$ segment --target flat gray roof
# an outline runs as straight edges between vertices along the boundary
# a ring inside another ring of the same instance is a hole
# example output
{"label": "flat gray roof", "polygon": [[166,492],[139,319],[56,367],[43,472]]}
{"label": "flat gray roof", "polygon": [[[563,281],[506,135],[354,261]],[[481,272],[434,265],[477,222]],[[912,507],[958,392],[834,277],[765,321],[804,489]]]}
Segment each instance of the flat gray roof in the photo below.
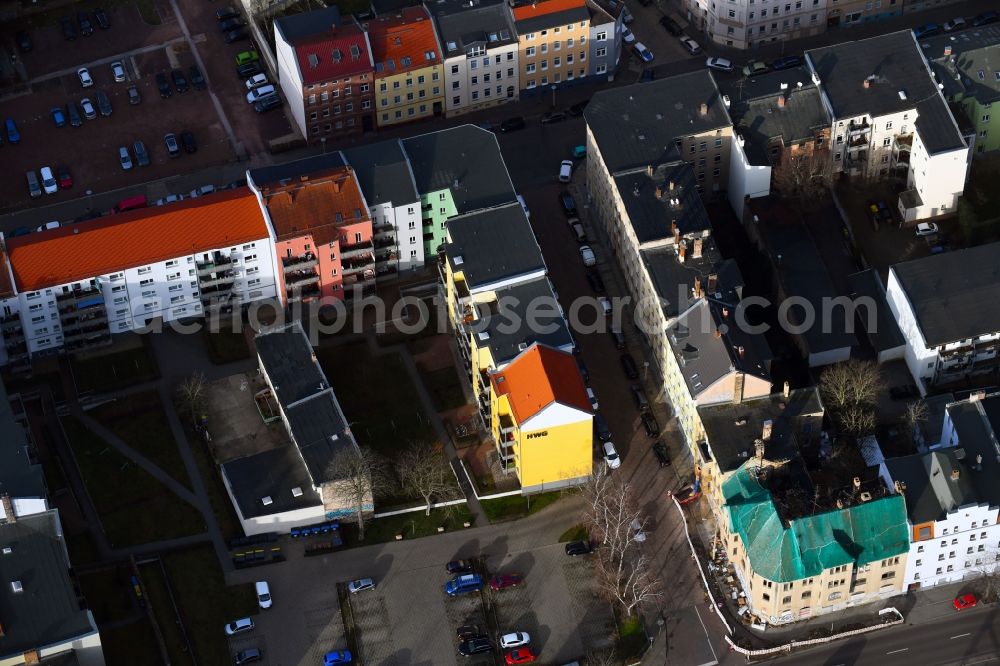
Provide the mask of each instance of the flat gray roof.
{"label": "flat gray roof", "polygon": [[879,273],[874,269],[869,269],[848,276],[852,298],[865,297],[870,298],[875,304],[874,327],[868,327],[867,310],[863,308],[858,309],[869,340],[875,350],[881,352],[904,346],[906,341],[900,330],[899,325],[888,304],[885,287],[882,283]]}
{"label": "flat gray roof", "polygon": [[0,380],[0,494],[7,494],[14,498],[26,497],[39,498],[47,496],[43,471],[41,466],[33,463],[29,457],[28,442],[24,427],[15,418],[4,384]]}
{"label": "flat gray roof", "polygon": [[[299,509],[322,505],[322,498],[315,492],[310,475],[293,444],[224,463],[221,467],[232,491],[233,496],[244,519],[276,514]],[[262,500],[268,496],[272,503],[266,506]],[[293,494],[293,489],[298,489],[300,495]]]}
{"label": "flat gray roof", "polygon": [[[978,502],[970,477],[972,473],[958,456],[956,448],[946,448],[923,454],[918,454],[885,460],[890,477],[905,484],[903,491],[908,515],[913,524],[942,520],[948,512],[969,504]],[[953,471],[958,471],[958,479],[951,478]]]}
{"label": "flat gray roof", "polygon": [[409,166],[406,155],[399,140],[390,140],[343,150],[344,162],[353,167],[360,187],[368,205],[387,203],[391,203],[395,206],[419,202],[419,195],[416,189],[414,178]]}
{"label": "flat gray roof", "polygon": [[425,7],[434,19],[446,58],[459,55],[463,56],[470,47],[480,46],[492,48],[516,42],[518,38],[514,25],[512,14],[505,0],[433,0],[425,3]]}
{"label": "flat gray roof", "polygon": [[614,178],[627,213],[627,218],[632,227],[640,245],[673,237],[672,229],[675,224],[681,236],[711,231],[711,223],[700,196],[697,191],[693,168],[685,162],[676,162],[655,167],[650,175],[648,167],[618,173]]}
{"label": "flat gray roof", "polygon": [[470,326],[478,347],[489,347],[494,362],[498,367],[512,360],[535,342],[566,351],[575,344],[548,279],[543,277],[538,279],[497,290],[497,309],[491,309],[484,319],[478,320]]}
{"label": "flat gray roof", "polygon": [[519,202],[452,218],[448,222],[448,233],[451,241],[445,244],[445,253],[453,271],[463,271],[469,290],[546,269],[545,263],[531,227]]}

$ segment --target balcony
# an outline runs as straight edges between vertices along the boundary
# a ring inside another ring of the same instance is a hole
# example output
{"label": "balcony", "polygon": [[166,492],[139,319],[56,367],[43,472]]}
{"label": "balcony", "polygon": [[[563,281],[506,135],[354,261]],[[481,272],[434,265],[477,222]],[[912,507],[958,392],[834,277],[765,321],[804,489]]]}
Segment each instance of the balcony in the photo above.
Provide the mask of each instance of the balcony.
{"label": "balcony", "polygon": [[0,330],[5,334],[9,332],[22,332],[22,326],[19,315],[14,314],[0,319]]}
{"label": "balcony", "polygon": [[64,344],[69,344],[76,341],[84,340],[109,331],[107,325],[106,318],[83,322],[75,324],[71,327],[64,327],[63,331],[64,335]]}
{"label": "balcony", "polygon": [[423,240],[426,242],[432,242],[434,239],[434,234],[432,233],[424,233],[423,236]]}
{"label": "balcony", "polygon": [[76,351],[110,345],[112,341],[112,336],[106,328],[103,332],[99,332],[77,336],[71,341],[68,338],[64,339],[64,349],[67,351]]}
{"label": "balcony", "polygon": [[509,414],[499,414],[499,428],[501,435],[511,434],[511,439],[505,439],[505,441],[512,441],[512,434],[515,428],[515,423]]}
{"label": "balcony", "polygon": [[393,238],[384,238],[376,239],[374,243],[375,249],[381,249],[390,247],[394,247],[397,245],[397,241],[394,236]]}
{"label": "balcony", "polygon": [[90,310],[77,311],[62,317],[60,322],[64,333],[68,331],[87,327],[96,324],[107,326],[107,315],[104,308],[95,308]]}
{"label": "balcony", "polygon": [[213,303],[219,300],[229,300],[232,296],[232,284],[224,284],[206,289],[202,289],[200,298],[203,304],[208,304]]}
{"label": "balcony", "polygon": [[425,229],[432,229],[434,225],[434,220],[429,218],[424,218],[426,219],[422,219],[422,227]]}
{"label": "balcony", "polygon": [[395,262],[398,260],[398,256],[396,252],[383,252],[375,255],[376,264],[384,264],[388,262]]}
{"label": "balcony", "polygon": [[303,300],[308,300],[319,296],[321,292],[320,287],[316,284],[307,284],[299,288],[288,289],[287,296],[289,302],[295,302]]}
{"label": "balcony", "polygon": [[212,273],[206,276],[199,275],[199,285],[203,291],[207,288],[229,284],[230,288],[235,279],[235,273],[232,271],[223,271],[216,273]]}
{"label": "balcony", "polygon": [[[206,315],[212,315],[226,312],[230,312],[235,308],[240,307],[244,301],[238,297],[232,297],[230,298],[219,298],[211,300],[204,304],[203,311]],[[203,303],[206,301],[203,298]]]}
{"label": "balcony", "polygon": [[355,257],[360,257],[366,254],[371,254],[373,247],[372,242],[369,241],[351,245],[341,245],[340,250],[341,260]]}
{"label": "balcony", "polygon": [[314,267],[319,263],[316,257],[312,252],[308,252],[303,255],[282,258],[283,272],[287,273],[294,270],[301,270]]}
{"label": "balcony", "polygon": [[851,136],[867,133],[871,130],[871,125],[866,121],[860,123],[856,123],[852,121],[848,127],[848,134]]}
{"label": "balcony", "polygon": [[392,223],[385,222],[373,226],[373,231],[376,233],[392,232],[396,229]]}
{"label": "balcony", "polygon": [[399,272],[395,264],[392,265],[384,265],[376,267],[376,278],[388,278],[394,276]]}
{"label": "balcony", "polygon": [[345,276],[353,275],[367,271],[370,271],[375,262],[374,255],[368,254],[367,256],[354,259],[344,260],[342,263],[342,274]]}
{"label": "balcony", "polygon": [[867,146],[869,142],[868,137],[864,135],[858,135],[856,136],[851,136],[849,139],[848,144],[850,148],[855,148],[865,146]]}
{"label": "balcony", "polygon": [[25,339],[22,330],[12,331],[4,331],[3,335],[3,339],[5,347],[9,347],[16,344],[23,343]]}
{"label": "balcony", "polygon": [[285,274],[285,284],[287,289],[296,288],[311,284],[318,284],[320,277],[314,271],[299,271]]}
{"label": "balcony", "polygon": [[62,292],[56,296],[57,304],[61,312],[64,307],[68,307],[76,304],[79,302],[88,302],[94,300],[98,300],[103,304],[103,292],[99,289],[94,287],[90,287],[85,289],[80,289]]}
{"label": "balcony", "polygon": [[211,261],[197,262],[197,269],[199,277],[203,275],[226,270],[231,268],[233,264],[232,258],[216,251]]}

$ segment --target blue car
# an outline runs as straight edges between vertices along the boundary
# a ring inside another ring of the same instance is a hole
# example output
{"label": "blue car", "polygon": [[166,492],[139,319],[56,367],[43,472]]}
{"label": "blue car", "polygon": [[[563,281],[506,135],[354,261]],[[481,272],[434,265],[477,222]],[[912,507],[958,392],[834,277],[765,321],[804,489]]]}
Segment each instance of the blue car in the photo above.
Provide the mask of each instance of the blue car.
{"label": "blue car", "polygon": [[445,592],[450,596],[480,591],[483,587],[484,583],[480,575],[475,573],[456,576],[447,582],[445,586]]}
{"label": "blue car", "polygon": [[8,142],[12,144],[20,143],[20,135],[15,123],[13,120],[9,118],[5,120],[5,126]]}
{"label": "blue car", "polygon": [[636,43],[633,47],[636,53],[641,59],[644,63],[649,63],[653,61],[654,57],[650,50],[646,46],[640,42],[636,42]]}
{"label": "blue car", "polygon": [[771,63],[771,68],[774,70],[781,70],[799,66],[802,64],[802,60],[800,56],[794,55],[789,55],[777,59]]}
{"label": "blue car", "polygon": [[52,107],[51,112],[52,118],[57,128],[65,127],[66,122],[65,117],[61,108],[59,107]]}
{"label": "blue car", "polygon": [[352,658],[351,651],[332,651],[327,653],[324,657],[324,666],[331,666],[339,664],[346,664],[352,662]]}
{"label": "blue car", "polygon": [[918,39],[935,35],[940,33],[941,29],[937,24],[929,23],[912,29],[914,36]]}

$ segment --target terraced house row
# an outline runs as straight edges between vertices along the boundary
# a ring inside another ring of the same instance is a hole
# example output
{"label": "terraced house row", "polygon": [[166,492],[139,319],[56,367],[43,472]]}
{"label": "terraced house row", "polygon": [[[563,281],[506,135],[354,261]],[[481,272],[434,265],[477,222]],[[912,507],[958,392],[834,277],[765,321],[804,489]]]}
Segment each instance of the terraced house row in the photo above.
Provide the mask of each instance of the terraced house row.
{"label": "terraced house row", "polygon": [[420,6],[393,9],[363,22],[351,17],[342,17],[335,6],[275,20],[276,57],[281,88],[300,133],[314,143],[435,116],[453,116],[501,104],[529,95],[583,82],[611,80],[621,54],[622,3],[607,6],[598,0],[549,0],[515,3],[504,0],[435,0]]}
{"label": "terraced house row", "polygon": [[373,293],[377,279],[387,279],[423,266],[427,258],[434,260],[446,239],[448,220],[483,208],[516,201],[494,134],[469,125],[401,140],[389,141],[248,171],[248,186],[162,207],[134,210],[15,238],[3,238],[0,254],[0,363],[25,367],[33,356],[109,344],[116,333],[140,330],[158,321],[186,320],[238,311],[260,301],[274,301],[282,307],[321,298],[351,300]]}

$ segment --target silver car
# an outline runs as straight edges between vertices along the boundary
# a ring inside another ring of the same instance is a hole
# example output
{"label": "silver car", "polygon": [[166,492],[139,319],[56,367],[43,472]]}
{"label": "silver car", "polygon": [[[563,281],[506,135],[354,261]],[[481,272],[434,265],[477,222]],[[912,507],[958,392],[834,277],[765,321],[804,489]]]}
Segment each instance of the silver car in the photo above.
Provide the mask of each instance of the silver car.
{"label": "silver car", "polygon": [[123,146],[119,148],[119,154],[120,162],[122,169],[127,171],[132,169],[133,165],[132,160],[127,147]]}
{"label": "silver car", "polygon": [[355,580],[348,584],[348,590],[352,595],[362,591],[375,589],[376,585],[372,578],[365,578],[361,579]]}

